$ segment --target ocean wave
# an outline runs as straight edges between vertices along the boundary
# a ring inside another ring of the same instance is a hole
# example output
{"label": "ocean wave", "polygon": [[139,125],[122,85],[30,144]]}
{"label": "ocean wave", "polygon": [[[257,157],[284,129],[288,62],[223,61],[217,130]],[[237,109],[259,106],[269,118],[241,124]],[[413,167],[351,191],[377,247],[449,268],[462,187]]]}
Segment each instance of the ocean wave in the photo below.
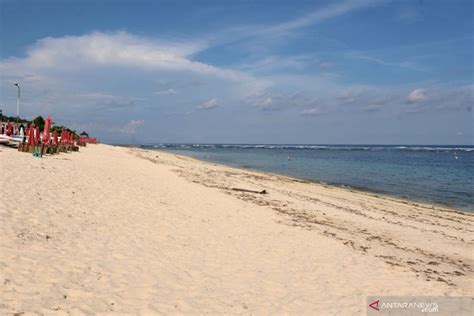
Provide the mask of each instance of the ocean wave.
{"label": "ocean wave", "polygon": [[474,152],[474,146],[429,146],[401,145],[391,146],[385,145],[373,146],[341,145],[292,145],[270,144],[181,144],[163,143],[165,144],[144,145],[141,147],[148,148],[158,148],[181,149],[248,149],[271,150],[320,150],[343,151],[405,151],[428,152]]}

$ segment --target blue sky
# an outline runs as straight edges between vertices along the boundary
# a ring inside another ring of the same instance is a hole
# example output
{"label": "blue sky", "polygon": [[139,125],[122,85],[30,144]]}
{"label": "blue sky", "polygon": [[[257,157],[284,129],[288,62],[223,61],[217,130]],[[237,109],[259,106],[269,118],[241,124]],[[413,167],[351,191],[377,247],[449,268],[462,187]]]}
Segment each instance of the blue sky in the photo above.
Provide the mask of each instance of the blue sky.
{"label": "blue sky", "polygon": [[19,81],[22,87],[21,114],[25,117],[52,115],[57,123],[88,131],[106,142],[117,143],[184,142],[225,143],[464,144],[473,144],[474,64],[473,1],[422,0],[390,1],[386,0],[282,1],[258,0],[224,1],[24,1],[0,0],[0,83],[0,106],[5,114],[15,115],[16,89],[12,82]]}

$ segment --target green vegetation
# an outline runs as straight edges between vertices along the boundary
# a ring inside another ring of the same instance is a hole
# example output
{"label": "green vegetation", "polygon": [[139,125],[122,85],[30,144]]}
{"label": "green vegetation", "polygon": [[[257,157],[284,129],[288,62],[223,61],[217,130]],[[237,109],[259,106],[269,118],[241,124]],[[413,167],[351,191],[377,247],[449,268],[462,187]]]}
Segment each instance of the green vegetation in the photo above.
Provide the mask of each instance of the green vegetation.
{"label": "green vegetation", "polygon": [[[8,121],[12,122],[16,122],[17,120],[17,118],[13,116],[6,116],[2,114],[0,114],[0,121],[4,122],[8,122]],[[19,118],[19,122],[22,123],[28,123],[29,121],[25,119]]]}
{"label": "green vegetation", "polygon": [[37,116],[33,121],[34,125],[40,128],[40,130],[43,130],[44,129],[45,121],[43,117],[41,116]]}

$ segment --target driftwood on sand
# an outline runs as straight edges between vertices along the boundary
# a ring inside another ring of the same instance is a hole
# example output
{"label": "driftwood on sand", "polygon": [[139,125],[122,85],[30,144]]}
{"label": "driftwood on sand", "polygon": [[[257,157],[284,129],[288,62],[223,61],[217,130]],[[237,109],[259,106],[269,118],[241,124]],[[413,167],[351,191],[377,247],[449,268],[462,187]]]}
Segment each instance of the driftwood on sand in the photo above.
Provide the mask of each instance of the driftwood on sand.
{"label": "driftwood on sand", "polygon": [[237,188],[231,188],[231,190],[236,191],[245,192],[261,194],[267,194],[267,191],[265,190],[258,191],[256,190],[252,190]]}

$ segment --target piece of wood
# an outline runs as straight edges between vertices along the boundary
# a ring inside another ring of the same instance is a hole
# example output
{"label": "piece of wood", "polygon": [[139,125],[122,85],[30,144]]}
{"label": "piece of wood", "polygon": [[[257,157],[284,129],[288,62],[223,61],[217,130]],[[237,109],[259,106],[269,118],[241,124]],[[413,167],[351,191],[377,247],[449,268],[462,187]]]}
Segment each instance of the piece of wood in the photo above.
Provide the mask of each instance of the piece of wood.
{"label": "piece of wood", "polygon": [[243,189],[237,188],[233,188],[230,190],[236,191],[245,192],[261,194],[267,194],[267,191],[265,190],[258,191],[254,190]]}

